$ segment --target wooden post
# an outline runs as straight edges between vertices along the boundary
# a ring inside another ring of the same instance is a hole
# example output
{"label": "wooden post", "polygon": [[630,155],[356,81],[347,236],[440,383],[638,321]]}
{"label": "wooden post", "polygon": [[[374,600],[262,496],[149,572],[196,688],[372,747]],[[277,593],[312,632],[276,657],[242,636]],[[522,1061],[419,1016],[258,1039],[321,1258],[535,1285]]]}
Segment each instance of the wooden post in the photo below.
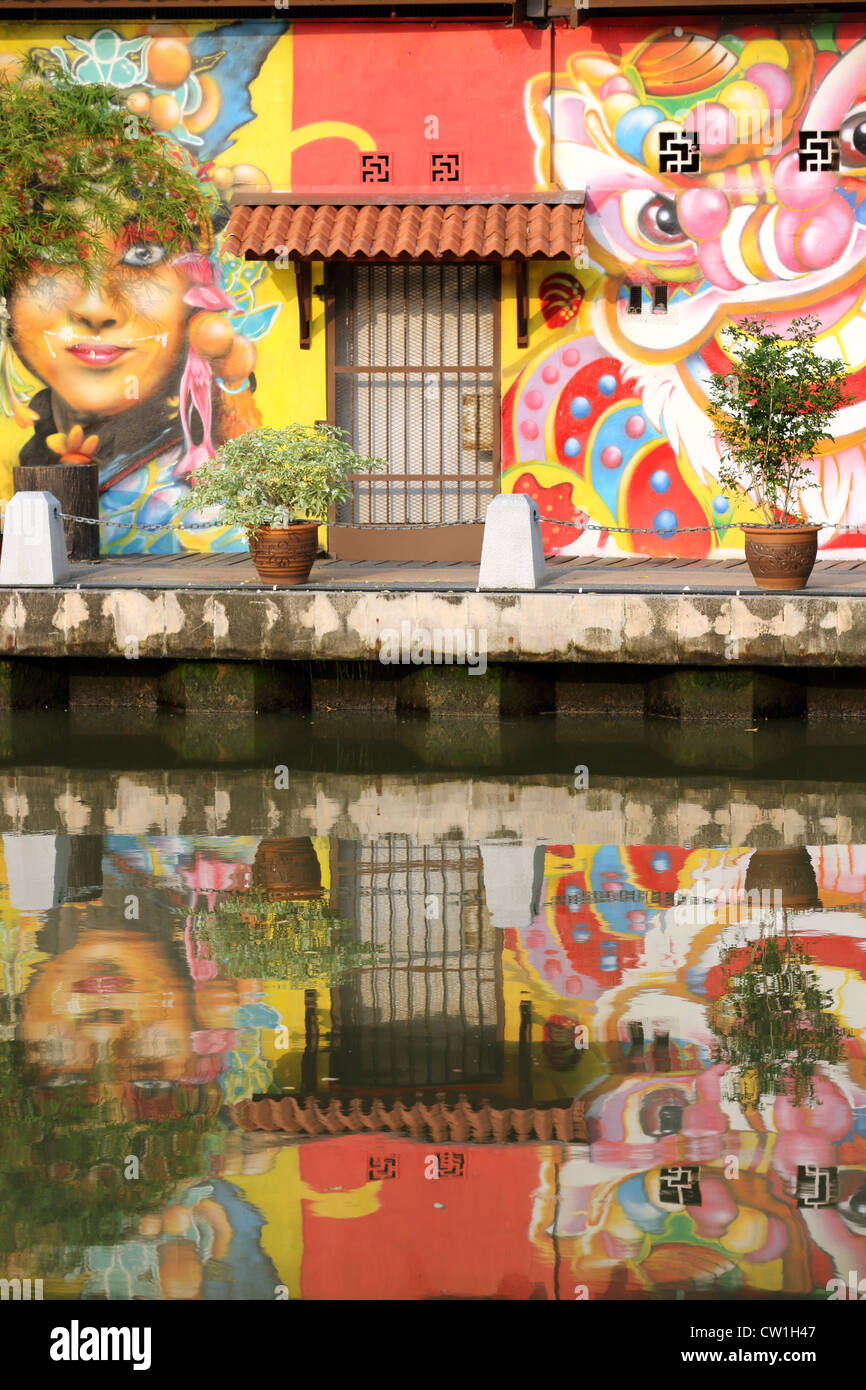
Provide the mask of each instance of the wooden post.
{"label": "wooden post", "polygon": [[517,260],[515,264],[516,282],[517,334],[517,348],[527,348],[529,339],[529,302],[528,279],[528,266],[526,260]]}
{"label": "wooden post", "polygon": [[[94,464],[58,464],[50,465],[24,466],[20,465],[13,468],[13,486],[15,492],[48,491],[58,498],[63,513],[98,519],[98,466]],[[99,560],[99,527],[95,525],[64,521],[64,529],[69,560]]]}
{"label": "wooden post", "polygon": [[295,260],[293,264],[296,280],[299,326],[299,347],[303,350],[310,350],[310,345],[311,298],[312,290],[312,270],[311,263]]}

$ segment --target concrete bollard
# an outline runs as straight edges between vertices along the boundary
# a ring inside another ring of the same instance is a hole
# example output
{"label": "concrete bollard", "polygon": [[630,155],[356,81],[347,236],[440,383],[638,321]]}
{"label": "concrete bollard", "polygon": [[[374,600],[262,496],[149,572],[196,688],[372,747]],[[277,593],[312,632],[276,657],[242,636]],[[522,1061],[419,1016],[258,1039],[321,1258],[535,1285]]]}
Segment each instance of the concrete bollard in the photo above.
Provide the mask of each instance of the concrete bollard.
{"label": "concrete bollard", "polygon": [[70,574],[60,504],[55,496],[48,492],[19,492],[12,497],[5,508],[2,553],[0,557],[0,585],[22,588],[54,585]]}
{"label": "concrete bollard", "polygon": [[541,908],[546,850],[544,845],[524,842],[496,843],[480,843],[483,867],[484,889],[491,925],[498,929],[524,929],[533,923]]}
{"label": "concrete bollard", "polygon": [[70,836],[62,834],[22,834],[4,833],[2,838],[11,907],[22,912],[48,911],[61,905],[66,897],[70,857]]}
{"label": "concrete bollard", "polygon": [[543,584],[546,574],[537,504],[524,494],[501,494],[492,500],[486,514],[477,590],[536,590]]}

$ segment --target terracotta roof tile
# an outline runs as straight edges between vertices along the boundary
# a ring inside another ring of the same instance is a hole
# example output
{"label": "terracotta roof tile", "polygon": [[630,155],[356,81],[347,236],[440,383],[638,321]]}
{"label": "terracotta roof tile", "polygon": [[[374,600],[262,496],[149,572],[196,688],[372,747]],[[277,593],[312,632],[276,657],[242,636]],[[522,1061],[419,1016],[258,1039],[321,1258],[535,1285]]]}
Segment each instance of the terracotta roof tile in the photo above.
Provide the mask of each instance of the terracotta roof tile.
{"label": "terracotta roof tile", "polygon": [[314,1135],[371,1132],[406,1132],[416,1138],[430,1138],[437,1142],[526,1142],[531,1140],[577,1142],[586,1140],[584,1103],[576,1102],[560,1107],[494,1110],[486,1100],[474,1106],[464,1095],[453,1105],[438,1100],[429,1106],[420,1100],[410,1107],[398,1101],[389,1106],[379,1097],[374,1097],[367,1112],[358,1098],[349,1099],[346,1110],[335,1098],[326,1107],[309,1097],[302,1106],[294,1097],[245,1101],[229,1107],[232,1120],[243,1130],[277,1131],[295,1135]]}
{"label": "terracotta roof tile", "polygon": [[295,259],[359,259],[364,260],[572,258],[583,249],[583,207],[574,204],[526,203],[519,204],[341,205],[259,205],[234,207],[226,232],[225,245],[230,252],[253,259],[270,259],[283,254]]}

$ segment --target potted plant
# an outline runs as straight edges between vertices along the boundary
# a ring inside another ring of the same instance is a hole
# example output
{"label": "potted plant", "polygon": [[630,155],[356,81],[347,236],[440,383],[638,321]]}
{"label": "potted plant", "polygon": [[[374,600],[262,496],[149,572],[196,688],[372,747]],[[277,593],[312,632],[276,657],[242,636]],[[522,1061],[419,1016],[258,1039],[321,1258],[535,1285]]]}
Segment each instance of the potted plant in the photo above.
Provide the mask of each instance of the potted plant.
{"label": "potted plant", "polygon": [[203,508],[219,507],[221,524],[234,524],[246,529],[252,559],[260,577],[268,583],[287,585],[306,582],[318,549],[318,526],[325,521],[329,508],[348,499],[352,493],[352,475],[360,470],[368,472],[387,466],[383,460],[357,455],[344,440],[342,431],[328,424],[310,426],[294,423],[280,428],[262,426],[223,444],[214,456],[198,467],[190,501]]}
{"label": "potted plant", "polygon": [[846,365],[841,359],[823,357],[814,343],[820,325],[816,316],[794,318],[784,333],[760,318],[748,318],[723,330],[722,341],[732,360],[728,373],[713,373],[709,390],[709,411],[721,449],[720,483],[730,495],[751,495],[764,515],[765,523],[742,523],[746,559],[756,584],[763,589],[800,589],[806,585],[816,558],[819,526],[808,521],[800,493],[818,482],[810,466],[821,441],[834,439],[829,427],[839,409],[853,400],[845,391]]}

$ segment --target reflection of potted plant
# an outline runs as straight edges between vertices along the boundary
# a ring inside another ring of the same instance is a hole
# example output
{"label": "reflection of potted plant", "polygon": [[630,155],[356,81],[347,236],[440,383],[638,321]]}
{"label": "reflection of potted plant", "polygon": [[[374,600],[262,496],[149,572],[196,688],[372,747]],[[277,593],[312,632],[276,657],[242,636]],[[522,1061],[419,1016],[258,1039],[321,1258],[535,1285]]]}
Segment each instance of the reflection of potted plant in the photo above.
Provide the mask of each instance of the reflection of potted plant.
{"label": "reflection of potted plant", "polygon": [[333,984],[356,969],[373,963],[375,953],[369,945],[355,942],[349,937],[350,923],[321,901],[275,901],[265,894],[250,893],[225,898],[212,912],[195,914],[192,920],[192,931],[206,946],[209,956],[234,978],[284,982],[295,988],[321,979]]}
{"label": "reflection of potted plant", "polygon": [[261,578],[269,583],[287,585],[306,582],[317,551],[319,525],[326,519],[330,507],[352,496],[352,475],[360,470],[371,471],[387,466],[382,460],[356,455],[336,427],[322,424],[307,426],[294,423],[281,428],[261,427],[224,443],[213,457],[198,468],[191,501],[202,507],[220,507],[220,524],[237,524],[247,531],[252,559]]}
{"label": "reflection of potted plant", "polygon": [[779,892],[782,907],[798,909],[820,908],[821,904],[814,868],[808,852],[804,847],[779,850],[756,850],[752,852],[747,868],[744,888],[747,895],[758,889],[766,894]]}
{"label": "reflection of potted plant", "polygon": [[766,523],[743,524],[746,558],[756,584],[763,589],[800,589],[806,585],[816,558],[819,526],[811,524],[804,514],[801,491],[817,482],[810,465],[822,441],[834,439],[829,427],[840,407],[852,401],[844,389],[847,367],[842,359],[820,356],[814,341],[820,325],[814,316],[793,319],[784,336],[761,318],[746,319],[723,330],[722,341],[732,357],[727,373],[712,373],[709,391],[709,413],[721,446],[720,480],[726,491],[737,496],[750,493],[763,513]]}
{"label": "reflection of potted plant", "polygon": [[709,1021],[717,1038],[715,1061],[731,1064],[736,1091],[730,1097],[748,1108],[756,1107],[761,1098],[787,1094],[797,1106],[813,1095],[812,1081],[818,1060],[833,1064],[841,1060],[846,1033],[830,1010],[833,996],[820,988],[811,958],[785,934],[762,933],[759,939],[745,947],[730,947],[721,959],[725,991],[712,1005]]}

